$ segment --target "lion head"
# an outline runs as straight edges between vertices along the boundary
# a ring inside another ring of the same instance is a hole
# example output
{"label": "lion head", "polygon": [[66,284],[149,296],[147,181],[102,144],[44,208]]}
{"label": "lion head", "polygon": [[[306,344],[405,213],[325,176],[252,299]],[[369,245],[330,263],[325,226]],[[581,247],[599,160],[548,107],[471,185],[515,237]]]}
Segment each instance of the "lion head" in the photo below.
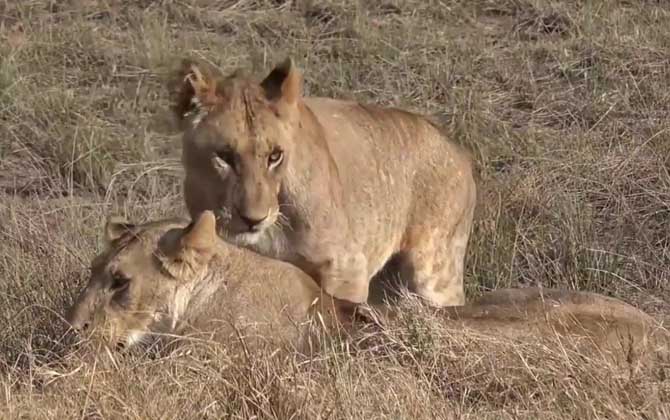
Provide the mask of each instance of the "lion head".
{"label": "lion head", "polygon": [[194,217],[205,210],[215,210],[219,225],[226,237],[234,239],[241,244],[253,244],[266,232],[286,221],[281,208],[282,181],[286,174],[288,161],[300,158],[295,154],[294,141],[301,95],[301,76],[289,57],[278,66],[260,83],[238,73],[225,77],[206,64],[185,60],[176,79],[174,109],[184,131],[182,160],[186,169],[185,198],[190,214]]}
{"label": "lion head", "polygon": [[179,318],[193,296],[193,286],[204,274],[212,245],[216,238],[214,214],[207,212],[195,223],[190,225],[181,220],[168,220],[136,225],[110,218],[105,227],[106,249],[93,260],[89,282],[67,312],[66,319],[73,328],[83,335],[91,336],[118,348],[126,348],[145,341],[152,335],[174,331]]}
{"label": "lion head", "polygon": [[179,336],[196,333],[223,338],[243,331],[265,342],[292,342],[312,325],[312,320],[318,312],[320,322],[330,328],[348,327],[358,320],[367,321],[364,310],[333,298],[322,292],[312,278],[293,265],[268,258],[220,240],[217,235],[215,214],[205,210],[191,223],[181,220],[165,220],[136,225],[114,219],[107,222],[105,230],[106,249],[93,260],[89,282],[67,312],[66,319],[75,331],[109,346],[124,349],[139,343],[148,344],[162,335]]}

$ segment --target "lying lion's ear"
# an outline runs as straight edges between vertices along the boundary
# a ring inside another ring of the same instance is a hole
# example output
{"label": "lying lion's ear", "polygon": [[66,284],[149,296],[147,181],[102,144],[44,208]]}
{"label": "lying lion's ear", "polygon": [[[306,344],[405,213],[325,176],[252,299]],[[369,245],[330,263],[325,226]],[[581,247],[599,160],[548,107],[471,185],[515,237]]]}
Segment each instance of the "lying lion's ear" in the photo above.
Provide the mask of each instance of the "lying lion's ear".
{"label": "lying lion's ear", "polygon": [[105,226],[105,240],[107,243],[111,243],[133,229],[135,225],[126,221],[125,219],[119,216],[110,216],[107,220]]}
{"label": "lying lion's ear", "polygon": [[224,99],[217,90],[217,84],[221,76],[220,72],[208,64],[190,59],[183,59],[180,66],[169,82],[169,87],[173,97],[173,103],[172,108],[178,120],[182,122],[189,119],[193,124],[197,124],[213,107]]}
{"label": "lying lion's ear", "polygon": [[200,214],[196,220],[192,224],[186,233],[181,237],[181,245],[186,249],[191,249],[200,253],[208,255],[210,254],[217,240],[216,225],[216,221],[214,213],[208,210]]}
{"label": "lying lion's ear", "polygon": [[302,77],[299,71],[295,65],[291,57],[287,57],[284,61],[278,64],[261,83],[261,87],[263,88],[268,99],[273,100],[281,100],[288,104],[293,105],[298,101],[302,94]]}

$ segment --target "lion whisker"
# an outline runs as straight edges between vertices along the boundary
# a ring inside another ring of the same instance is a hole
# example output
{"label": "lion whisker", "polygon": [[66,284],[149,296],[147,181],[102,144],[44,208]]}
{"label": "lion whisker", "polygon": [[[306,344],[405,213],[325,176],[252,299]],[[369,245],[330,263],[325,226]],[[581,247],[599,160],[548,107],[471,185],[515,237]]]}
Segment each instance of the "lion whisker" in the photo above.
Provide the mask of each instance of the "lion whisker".
{"label": "lion whisker", "polygon": [[280,211],[277,214],[275,222],[274,221],[273,226],[276,226],[280,229],[285,228],[293,232],[293,228],[290,222],[289,218]]}

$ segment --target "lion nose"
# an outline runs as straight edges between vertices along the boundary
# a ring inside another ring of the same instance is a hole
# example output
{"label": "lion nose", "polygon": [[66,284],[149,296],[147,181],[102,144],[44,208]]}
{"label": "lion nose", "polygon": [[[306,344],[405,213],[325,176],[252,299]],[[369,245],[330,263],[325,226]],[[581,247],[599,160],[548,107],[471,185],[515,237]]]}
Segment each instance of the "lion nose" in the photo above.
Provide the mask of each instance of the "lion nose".
{"label": "lion nose", "polygon": [[89,329],[91,324],[87,321],[74,321],[76,322],[71,322],[71,328],[78,333],[86,333]]}
{"label": "lion nose", "polygon": [[84,333],[90,328],[90,323],[88,317],[84,316],[77,312],[76,308],[71,308],[65,316],[65,320],[69,326],[71,330],[77,333]]}
{"label": "lion nose", "polygon": [[257,231],[260,224],[268,217],[266,216],[260,218],[244,216],[245,215],[240,214],[240,217],[243,222],[248,228],[251,231]]}

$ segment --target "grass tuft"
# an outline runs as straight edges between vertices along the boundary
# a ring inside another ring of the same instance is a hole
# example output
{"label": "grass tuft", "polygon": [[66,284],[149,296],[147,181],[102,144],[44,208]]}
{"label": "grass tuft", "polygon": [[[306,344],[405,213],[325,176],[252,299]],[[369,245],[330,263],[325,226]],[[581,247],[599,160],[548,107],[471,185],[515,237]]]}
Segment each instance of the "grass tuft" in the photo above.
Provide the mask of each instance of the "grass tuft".
{"label": "grass tuft", "polygon": [[626,300],[664,321],[669,313],[670,244],[667,227],[670,214],[670,69],[667,25],[670,9],[664,2],[530,0],[418,1],[357,2],[348,0],[308,1],[54,1],[38,0],[26,2],[0,1],[0,325],[0,412],[7,418],[397,418],[439,419],[598,418],[670,418],[666,364],[658,371],[628,375],[601,359],[585,358],[568,343],[515,341],[450,328],[434,314],[411,303],[386,333],[370,333],[354,342],[334,343],[324,355],[307,360],[295,354],[274,355],[268,350],[240,360],[232,347],[202,342],[190,352],[152,357],[101,357],[93,361],[74,353],[55,363],[51,353],[60,351],[60,314],[88,275],[89,260],[101,247],[99,238],[106,215],[119,214],[139,222],[183,213],[179,141],[170,119],[165,74],[184,53],[205,59],[225,72],[244,66],[260,76],[289,53],[304,71],[306,93],[398,106],[435,116],[475,156],[480,194],[475,226],[468,253],[466,284],[469,299],[490,288],[536,285],[595,291]]}

